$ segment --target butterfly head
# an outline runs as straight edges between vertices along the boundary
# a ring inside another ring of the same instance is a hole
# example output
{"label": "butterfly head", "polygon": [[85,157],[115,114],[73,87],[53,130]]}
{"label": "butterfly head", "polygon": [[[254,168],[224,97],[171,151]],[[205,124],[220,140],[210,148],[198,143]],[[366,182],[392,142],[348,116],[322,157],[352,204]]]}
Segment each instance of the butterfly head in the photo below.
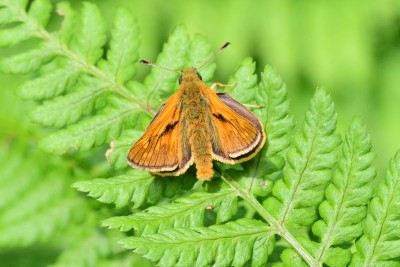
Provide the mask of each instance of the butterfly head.
{"label": "butterfly head", "polygon": [[187,68],[183,70],[182,69],[182,73],[179,79],[179,84],[181,84],[183,82],[191,82],[200,80],[201,82],[202,78],[201,75],[198,73],[197,68],[190,67],[192,68]]}

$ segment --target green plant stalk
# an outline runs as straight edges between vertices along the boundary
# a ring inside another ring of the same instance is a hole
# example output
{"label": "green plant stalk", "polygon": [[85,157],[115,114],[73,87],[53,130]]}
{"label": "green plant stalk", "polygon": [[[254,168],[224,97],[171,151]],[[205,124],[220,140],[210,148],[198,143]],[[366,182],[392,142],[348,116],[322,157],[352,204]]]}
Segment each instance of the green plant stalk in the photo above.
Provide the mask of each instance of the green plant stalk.
{"label": "green plant stalk", "polygon": [[13,6],[12,1],[8,1],[8,5],[13,7],[18,13],[22,21],[28,25],[35,25],[34,29],[36,30],[36,36],[41,39],[48,43],[58,54],[63,55],[72,60],[79,67],[83,69],[105,83],[110,88],[117,93],[129,100],[133,102],[137,105],[149,115],[152,117],[154,115],[147,109],[145,105],[132,96],[128,89],[126,87],[119,85],[114,81],[109,79],[102,71],[93,65],[87,64],[83,59],[79,58],[76,54],[66,47],[64,46],[45,29],[39,25],[36,21],[32,20],[26,13],[18,8]]}
{"label": "green plant stalk", "polygon": [[268,213],[252,194],[249,193],[242,189],[233,179],[226,177],[221,172],[219,174],[222,180],[230,186],[237,191],[239,196],[249,203],[250,206],[254,208],[265,221],[268,222],[275,232],[281,236],[295,249],[308,265],[313,267],[320,266],[314,259],[310,254],[290,233],[284,226],[280,225],[276,219]]}

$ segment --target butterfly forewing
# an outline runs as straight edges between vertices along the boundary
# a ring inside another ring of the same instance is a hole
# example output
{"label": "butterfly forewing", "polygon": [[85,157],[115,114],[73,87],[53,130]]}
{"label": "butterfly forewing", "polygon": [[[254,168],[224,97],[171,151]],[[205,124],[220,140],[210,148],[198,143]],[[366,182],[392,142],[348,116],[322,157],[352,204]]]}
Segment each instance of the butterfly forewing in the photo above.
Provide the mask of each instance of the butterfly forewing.
{"label": "butterfly forewing", "polygon": [[179,107],[176,95],[172,95],[166,104],[162,106],[157,114],[154,118],[142,137],[133,145],[128,155],[128,161],[131,166],[142,169],[158,173],[162,175],[164,172],[168,175],[177,175],[185,171],[189,166],[191,159],[190,149],[184,147],[181,141],[181,127]]}

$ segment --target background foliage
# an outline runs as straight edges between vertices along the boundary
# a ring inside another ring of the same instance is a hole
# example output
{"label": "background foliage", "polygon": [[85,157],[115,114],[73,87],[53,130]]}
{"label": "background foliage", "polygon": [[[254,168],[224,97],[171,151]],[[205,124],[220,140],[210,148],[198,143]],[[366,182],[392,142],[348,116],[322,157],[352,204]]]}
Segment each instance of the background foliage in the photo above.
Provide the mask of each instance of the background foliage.
{"label": "background foliage", "polygon": [[[216,72],[212,81],[227,81],[245,56],[252,56],[256,63],[256,72],[259,76],[266,64],[273,65],[286,83],[291,101],[291,111],[298,122],[303,121],[305,111],[317,87],[324,86],[332,97],[339,115],[337,123],[338,132],[344,134],[354,115],[359,114],[366,122],[377,157],[378,177],[383,177],[389,159],[400,146],[399,100],[400,40],[400,3],[396,1],[364,1],[360,0],[328,2],[267,1],[194,1],[95,1],[106,18],[104,26],[109,33],[118,6],[129,7],[137,17],[141,33],[140,57],[155,59],[162,49],[164,43],[177,25],[184,22],[190,34],[199,33],[207,37],[212,46],[216,47],[226,40],[234,45],[218,57]],[[15,233],[3,228],[3,233],[11,233],[9,238],[4,234],[0,239],[3,249],[0,253],[0,265],[5,262],[10,266],[42,266],[56,261],[66,263],[74,260],[79,252],[86,254],[82,266],[94,264],[109,266],[113,264],[131,266],[137,260],[144,264],[142,259],[133,258],[115,242],[123,236],[117,231],[106,231],[98,226],[99,221],[116,214],[113,206],[105,206],[77,196],[77,191],[69,186],[74,182],[97,177],[108,177],[113,172],[104,158],[107,146],[101,146],[88,154],[84,152],[64,155],[61,159],[37,150],[38,141],[49,133],[26,116],[27,112],[35,107],[36,103],[22,100],[15,95],[15,89],[25,81],[34,78],[30,75],[0,75],[0,96],[1,176],[7,178],[2,186],[14,183],[20,191],[3,191],[3,199],[7,200],[0,208],[10,204],[19,214],[2,212],[2,223],[17,222]],[[32,118],[40,123],[58,127],[78,120],[72,115],[65,119],[57,117],[42,119],[39,108]],[[312,226],[315,235],[324,240],[324,223],[316,223]],[[121,215],[126,214],[124,200],[102,199],[107,203],[115,202]],[[1,58],[28,48],[24,46],[0,50]],[[348,139],[368,143],[362,133],[348,132]],[[104,108],[106,102],[100,97],[90,110],[77,112],[90,114],[91,110]],[[142,81],[150,70],[144,66],[137,66],[138,80]],[[369,235],[360,240],[366,246],[373,242],[373,236]],[[273,206],[279,198],[266,199],[265,208]],[[163,189],[166,196],[174,194],[174,185]],[[329,198],[325,201],[327,210],[336,210]],[[336,124],[335,114],[325,114],[333,124],[333,130]],[[325,134],[330,138],[333,147],[339,145],[329,131]],[[69,1],[79,11],[82,7],[81,1]],[[24,203],[33,203],[34,211],[24,210]],[[224,222],[230,215],[217,214],[219,222]],[[59,22],[55,18],[47,28],[56,28]],[[284,171],[296,176],[296,166]],[[291,149],[293,156],[308,152]],[[392,166],[388,177],[396,175],[396,167]],[[155,230],[150,226],[139,231],[150,233]],[[80,183],[80,191],[91,191],[84,184]],[[354,128],[363,128],[357,120],[352,124]],[[376,221],[376,215],[368,217],[367,222]],[[329,158],[329,164],[336,164],[336,158]],[[84,237],[78,241],[70,237],[77,235]],[[341,177],[345,175],[339,171],[333,177]],[[316,254],[323,252],[323,248],[315,248]],[[64,152],[58,144],[50,144],[54,147]],[[44,222],[40,222],[44,217],[53,219]],[[17,235],[19,244],[12,244]],[[127,138],[138,133],[128,132]],[[46,227],[31,227],[35,223]],[[278,218],[292,220],[277,214]],[[241,229],[240,224],[231,226]],[[47,188],[53,188],[53,192],[48,192]],[[305,137],[298,136],[298,141]],[[116,222],[108,221],[109,225]]]}
{"label": "background foliage", "polygon": [[[338,128],[343,134],[354,113],[360,115],[366,122],[376,150],[379,170],[383,171],[388,161],[400,145],[400,124],[397,119],[400,109],[397,104],[400,94],[397,86],[400,78],[398,74],[400,53],[398,44],[400,37],[399,23],[400,3],[396,0],[368,1],[360,0],[328,2],[268,1],[252,1],[250,5],[247,1],[179,1],[133,1],[121,0],[111,1],[102,0],[96,1],[110,26],[117,7],[129,7],[138,19],[142,37],[140,55],[149,59],[154,59],[161,49],[163,44],[177,24],[186,23],[189,32],[204,34],[215,47],[225,41],[230,41],[233,45],[230,52],[221,54],[218,58],[215,80],[224,81],[233,71],[239,62],[246,56],[252,56],[257,63],[257,72],[260,73],[264,65],[269,64],[277,68],[287,85],[290,97],[297,99],[291,103],[294,115],[301,119],[309,99],[317,87],[323,86],[328,89],[333,98],[340,117],[338,121]],[[13,95],[12,90],[1,90],[1,99],[7,99],[8,105],[1,105],[2,109],[0,120],[4,125],[1,129],[19,127],[16,118],[23,118],[24,112],[18,101]],[[20,84],[22,79],[1,74],[0,78],[4,87],[13,88]],[[149,68],[138,67],[139,78],[149,72]],[[81,6],[81,1],[70,1],[75,8]],[[4,55],[8,52],[0,51]]]}

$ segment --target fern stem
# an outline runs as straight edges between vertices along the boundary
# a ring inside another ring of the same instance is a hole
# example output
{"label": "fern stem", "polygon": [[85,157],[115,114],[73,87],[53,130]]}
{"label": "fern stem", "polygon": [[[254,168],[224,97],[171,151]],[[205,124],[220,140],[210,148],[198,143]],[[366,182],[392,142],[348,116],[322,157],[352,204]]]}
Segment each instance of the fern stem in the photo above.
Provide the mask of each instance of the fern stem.
{"label": "fern stem", "polygon": [[43,32],[50,38],[49,42],[56,50],[60,52],[65,56],[69,58],[76,63],[79,67],[83,69],[88,73],[96,77],[104,83],[110,88],[114,91],[119,94],[123,97],[135,103],[148,113],[147,108],[139,101],[135,98],[129,93],[128,89],[123,86],[116,84],[115,81],[110,80],[102,71],[95,66],[89,64],[70,50],[62,45],[56,40],[52,39],[51,35],[47,32]]}
{"label": "fern stem", "polygon": [[94,65],[89,64],[83,59],[78,56],[72,51],[66,47],[56,38],[49,32],[44,28],[39,25],[36,21],[29,17],[25,10],[23,10],[17,5],[12,3],[12,1],[8,1],[7,4],[10,7],[20,16],[21,21],[28,25],[36,25],[32,29],[36,31],[36,36],[49,44],[49,47],[53,48],[59,55],[62,55],[72,60],[76,64],[78,68],[85,70],[87,73],[92,75],[100,80],[104,83],[112,90],[119,94],[123,97],[133,102],[137,105],[144,111],[152,117],[154,114],[151,113],[143,103],[132,96],[127,88],[123,86],[118,84],[114,81],[109,79],[106,74]]}
{"label": "fern stem", "polygon": [[296,240],[284,226],[280,225],[276,219],[266,211],[253,195],[247,192],[241,188],[239,184],[238,184],[232,179],[225,176],[221,173],[219,173],[221,179],[234,189],[236,190],[240,197],[241,197],[250,204],[251,207],[255,209],[264,220],[269,223],[276,233],[284,238],[299,254],[309,266],[322,266],[317,263],[309,252]]}

